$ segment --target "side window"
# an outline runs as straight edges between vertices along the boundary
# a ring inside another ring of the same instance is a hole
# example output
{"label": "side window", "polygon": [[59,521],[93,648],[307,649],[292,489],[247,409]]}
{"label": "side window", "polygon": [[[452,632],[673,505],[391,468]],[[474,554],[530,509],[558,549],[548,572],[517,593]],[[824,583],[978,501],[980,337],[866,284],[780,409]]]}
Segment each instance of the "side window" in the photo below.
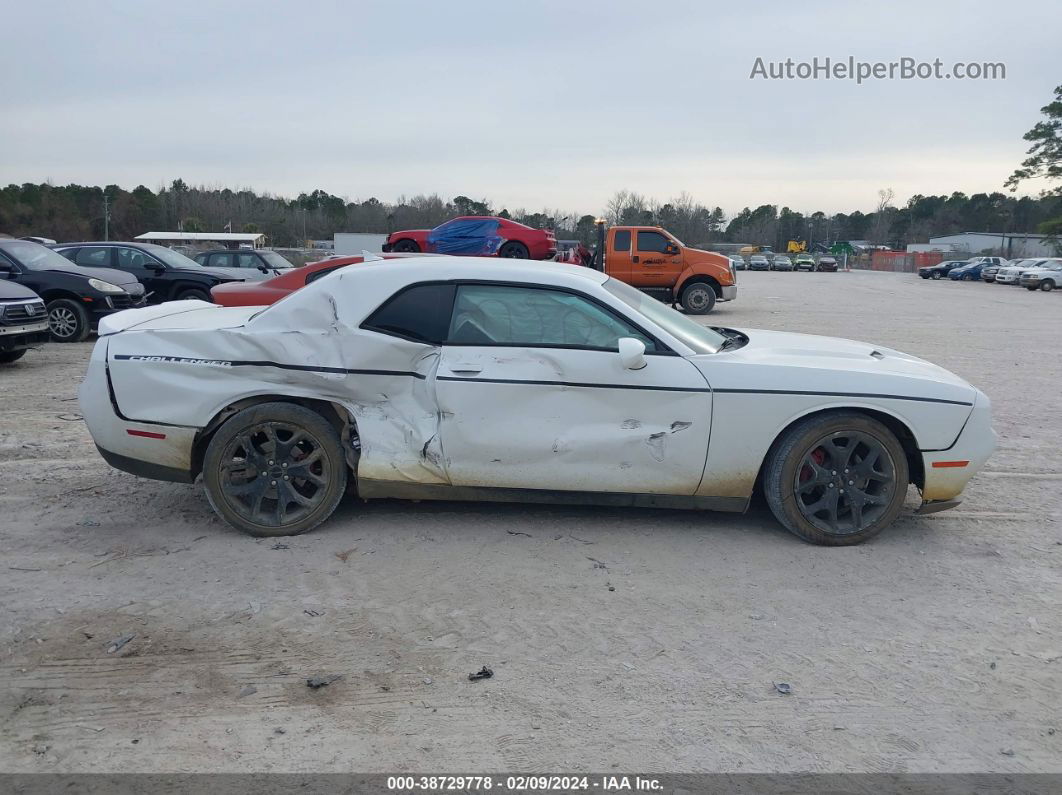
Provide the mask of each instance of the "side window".
{"label": "side window", "polygon": [[65,249],[58,252],[67,259],[71,261],[75,261],[79,249],[73,248],[75,249]]}
{"label": "side window", "polygon": [[110,249],[106,248],[89,247],[79,249],[74,261],[77,265],[91,267],[110,267]]}
{"label": "side window", "polygon": [[617,350],[619,337],[633,337],[641,340],[649,351],[656,351],[655,342],[604,307],[577,295],[550,289],[496,285],[460,285],[458,289],[447,341],[453,344],[476,345],[549,346],[566,346],[592,349]]}
{"label": "side window", "polygon": [[665,253],[669,241],[663,234],[653,231],[638,231],[637,236],[637,250],[640,252],[654,252]]}
{"label": "side window", "polygon": [[116,250],[117,258],[117,267],[123,269],[141,269],[147,267],[151,262],[151,258],[143,252],[135,249],[124,248],[120,248]]}
{"label": "side window", "polygon": [[237,263],[237,267],[246,268],[256,268],[260,265],[257,256],[252,253],[239,253],[235,255]]}
{"label": "side window", "polygon": [[631,234],[630,230],[616,230],[614,238],[614,251],[629,251],[631,242]]}
{"label": "side window", "polygon": [[234,267],[233,255],[229,253],[216,253],[211,255],[210,256],[209,263],[211,267]]}
{"label": "side window", "polygon": [[342,267],[346,267],[343,265],[339,265],[332,268],[326,268],[309,273],[306,278],[305,284],[307,285],[337,270]]}
{"label": "side window", "polygon": [[421,284],[398,292],[382,305],[362,324],[364,328],[425,343],[440,344],[445,340],[450,323],[450,316],[453,305],[455,286],[446,284]]}

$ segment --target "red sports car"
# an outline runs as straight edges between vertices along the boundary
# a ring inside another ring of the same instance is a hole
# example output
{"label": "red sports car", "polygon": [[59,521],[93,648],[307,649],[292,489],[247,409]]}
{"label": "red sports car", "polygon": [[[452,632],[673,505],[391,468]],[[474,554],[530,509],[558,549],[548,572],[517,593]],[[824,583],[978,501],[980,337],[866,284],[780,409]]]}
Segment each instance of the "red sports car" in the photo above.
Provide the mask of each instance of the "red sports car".
{"label": "red sports car", "polygon": [[326,275],[342,267],[363,262],[364,256],[335,257],[301,267],[290,269],[278,276],[263,281],[247,282],[233,282],[219,285],[210,291],[215,303],[224,306],[259,306],[270,305],[289,294]]}
{"label": "red sports car", "polygon": [[395,232],[389,235],[383,248],[385,252],[422,252],[470,256],[495,256],[509,258],[544,260],[555,257],[557,244],[552,230],[536,229],[505,218],[481,216],[466,216],[453,219],[429,230],[410,230]]}

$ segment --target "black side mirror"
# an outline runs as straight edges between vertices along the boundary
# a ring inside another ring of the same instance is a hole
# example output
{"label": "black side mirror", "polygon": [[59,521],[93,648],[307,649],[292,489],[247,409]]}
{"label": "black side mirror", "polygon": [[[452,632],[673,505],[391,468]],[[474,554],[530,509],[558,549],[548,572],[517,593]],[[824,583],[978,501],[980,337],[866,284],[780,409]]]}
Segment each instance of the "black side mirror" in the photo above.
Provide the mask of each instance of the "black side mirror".
{"label": "black side mirror", "polygon": [[665,253],[671,255],[675,255],[679,253],[679,249],[675,244],[671,243],[667,243],[665,247]]}

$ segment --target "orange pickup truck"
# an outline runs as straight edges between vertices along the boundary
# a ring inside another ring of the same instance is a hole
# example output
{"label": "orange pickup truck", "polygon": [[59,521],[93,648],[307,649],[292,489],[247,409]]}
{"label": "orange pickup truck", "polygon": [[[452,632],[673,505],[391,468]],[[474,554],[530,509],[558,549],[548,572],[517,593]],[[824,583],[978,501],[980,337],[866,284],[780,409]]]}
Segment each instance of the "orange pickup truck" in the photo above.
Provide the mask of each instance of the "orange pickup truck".
{"label": "orange pickup truck", "polygon": [[670,304],[678,303],[688,314],[708,314],[718,301],[734,300],[737,292],[736,277],[730,258],[724,255],[688,247],[665,230],[659,227],[617,226],[604,230],[603,224],[599,228],[598,251],[590,265]]}

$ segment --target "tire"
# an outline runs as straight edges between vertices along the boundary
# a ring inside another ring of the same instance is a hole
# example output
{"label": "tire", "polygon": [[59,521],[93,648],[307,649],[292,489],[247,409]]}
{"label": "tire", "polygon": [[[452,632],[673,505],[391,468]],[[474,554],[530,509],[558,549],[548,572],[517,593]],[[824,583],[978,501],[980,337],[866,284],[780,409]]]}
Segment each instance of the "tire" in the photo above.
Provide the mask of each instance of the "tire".
{"label": "tire", "polygon": [[964,281],[971,281],[974,277],[970,274],[963,274],[961,278]]}
{"label": "tire", "polygon": [[88,313],[82,305],[72,299],[57,299],[52,301],[47,305],[50,329],[52,339],[57,342],[80,342],[86,339],[90,330],[90,323]]}
{"label": "tire", "polygon": [[178,293],[175,300],[201,300],[209,303],[213,303],[210,293],[200,288],[191,288],[189,289],[185,289]]}
{"label": "tire", "polygon": [[395,243],[392,248],[392,251],[398,253],[416,253],[422,250],[416,241],[409,239],[402,239]]}
{"label": "tire", "polygon": [[934,271],[931,276],[931,278],[935,280],[939,280],[942,276],[943,274],[942,273],[938,271]]}
{"label": "tire", "polygon": [[529,249],[523,244],[515,241],[511,241],[502,245],[497,255],[502,258],[530,259]]}
{"label": "tire", "polygon": [[714,307],[717,297],[715,291],[711,285],[703,282],[694,282],[687,285],[682,291],[680,298],[680,303],[683,309],[687,314],[702,315],[710,313]]}
{"label": "tire", "polygon": [[23,357],[27,351],[24,349],[20,349],[14,351],[0,352],[0,364],[8,364],[17,361]]}
{"label": "tire", "polygon": [[[234,528],[253,536],[270,537],[305,533],[329,518],[339,504],[347,486],[348,470],[339,435],[333,426],[315,411],[292,403],[272,402],[246,408],[234,415],[220,427],[211,439],[204,458],[203,475],[207,496],[216,513]],[[307,457],[314,459],[308,464],[298,464]],[[296,471],[306,476],[288,476]]]}
{"label": "tire", "polygon": [[1054,281],[1050,280],[1045,280],[1041,282],[1039,289],[1042,291],[1047,292],[1052,291],[1055,287]]}
{"label": "tire", "polygon": [[[878,421],[856,411],[813,416],[797,423],[777,439],[765,463],[763,485],[767,502],[778,521],[788,530],[809,543],[828,546],[847,546],[861,543],[876,535],[892,522],[902,509],[908,485],[908,462],[901,444],[892,432]],[[853,458],[860,456],[860,463],[849,468],[855,470],[868,460],[870,451],[878,454],[870,463],[871,477],[860,478],[848,470]],[[857,518],[851,496],[841,496],[846,492],[873,498],[871,503],[864,502]],[[844,480],[846,473],[857,482]],[[817,505],[823,506],[817,511],[808,510]],[[832,519],[817,514],[832,513]]]}

